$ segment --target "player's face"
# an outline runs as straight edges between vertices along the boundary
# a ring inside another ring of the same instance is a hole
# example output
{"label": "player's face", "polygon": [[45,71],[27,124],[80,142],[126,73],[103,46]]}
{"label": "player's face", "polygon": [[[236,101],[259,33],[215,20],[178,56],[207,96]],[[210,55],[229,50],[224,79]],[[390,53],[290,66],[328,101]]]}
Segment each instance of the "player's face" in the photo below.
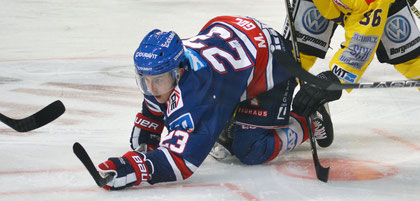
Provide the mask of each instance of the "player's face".
{"label": "player's face", "polygon": [[148,89],[159,103],[164,103],[168,100],[171,93],[174,87],[174,83],[175,81],[172,77],[170,73],[171,72],[169,72],[158,75],[152,76],[144,76],[144,79]]}

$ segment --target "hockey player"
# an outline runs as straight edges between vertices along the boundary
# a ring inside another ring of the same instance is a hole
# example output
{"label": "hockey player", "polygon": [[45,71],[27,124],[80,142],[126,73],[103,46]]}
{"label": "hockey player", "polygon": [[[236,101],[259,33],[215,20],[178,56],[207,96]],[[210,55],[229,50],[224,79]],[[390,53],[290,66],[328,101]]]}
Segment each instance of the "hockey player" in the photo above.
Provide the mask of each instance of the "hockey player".
{"label": "hockey player", "polygon": [[[410,3],[405,0],[298,0],[294,2],[295,8],[293,17],[295,26],[298,44],[302,60],[302,66],[307,70],[311,69],[317,58],[325,58],[325,55],[330,45],[330,41],[338,24],[343,25],[345,32],[345,42],[341,44],[341,48],[335,54],[329,64],[330,69],[338,78],[344,82],[354,83],[358,82],[370,63],[376,53],[378,60],[383,63],[393,64],[396,70],[409,79],[420,79],[420,33],[410,10],[410,4],[414,4],[414,0]],[[286,25],[285,34],[288,35],[288,29]]]}
{"label": "hockey player", "polygon": [[[245,164],[261,164],[269,161],[282,154],[292,150],[308,138],[308,123],[315,124],[315,134],[326,137],[317,141],[327,147],[332,143],[332,125],[327,112],[319,108],[323,103],[339,99],[342,91],[329,92],[304,84],[293,102],[294,112],[289,111],[296,82],[295,78],[285,72],[271,53],[276,49],[282,51],[284,56],[292,57],[290,48],[285,45],[284,40],[276,31],[252,18],[221,16],[213,19],[206,24],[196,36],[183,40],[174,32],[163,32],[156,29],[147,34],[134,54],[135,71],[137,83],[144,96],[142,111],[136,117],[130,140],[132,149],[121,157],[109,159],[99,165],[99,171],[103,174],[112,174],[114,178],[104,188],[110,190],[117,190],[147,182],[151,184],[162,182],[179,181],[189,178],[206,158],[228,121],[235,114],[243,124],[251,125],[254,121],[247,121],[245,117],[254,118],[255,124],[265,128],[260,128],[238,125],[234,125],[232,148],[234,154]],[[340,82],[329,70],[319,75],[325,79]],[[311,122],[306,122],[306,117],[311,115]],[[168,133],[162,131],[165,126]]]}

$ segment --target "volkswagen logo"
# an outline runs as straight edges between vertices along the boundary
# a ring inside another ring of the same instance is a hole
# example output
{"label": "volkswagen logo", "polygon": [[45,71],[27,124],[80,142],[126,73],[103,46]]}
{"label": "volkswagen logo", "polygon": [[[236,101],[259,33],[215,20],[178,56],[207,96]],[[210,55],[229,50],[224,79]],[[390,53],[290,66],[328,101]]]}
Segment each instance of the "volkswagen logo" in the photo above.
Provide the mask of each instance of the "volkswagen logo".
{"label": "volkswagen logo", "polygon": [[313,34],[320,34],[324,32],[327,28],[329,23],[329,21],[324,18],[316,8],[314,5],[313,7],[311,7],[304,12],[302,19],[302,23],[307,31]]}
{"label": "volkswagen logo", "polygon": [[400,43],[406,41],[409,37],[411,32],[411,28],[409,23],[408,21],[405,17],[400,15],[396,15],[388,19],[385,26],[385,33],[388,38],[392,41],[396,43]]}

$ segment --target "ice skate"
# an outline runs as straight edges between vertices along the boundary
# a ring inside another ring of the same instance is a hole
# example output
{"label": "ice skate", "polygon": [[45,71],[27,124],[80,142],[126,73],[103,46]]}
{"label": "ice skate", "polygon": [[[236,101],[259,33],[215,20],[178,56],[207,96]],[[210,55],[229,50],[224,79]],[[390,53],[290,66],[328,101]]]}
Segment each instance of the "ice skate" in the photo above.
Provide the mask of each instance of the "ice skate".
{"label": "ice skate", "polygon": [[322,147],[328,147],[332,144],[334,137],[333,126],[330,115],[328,103],[326,103],[318,108],[311,116],[311,118],[315,126],[314,129],[314,135],[316,139],[319,146]]}

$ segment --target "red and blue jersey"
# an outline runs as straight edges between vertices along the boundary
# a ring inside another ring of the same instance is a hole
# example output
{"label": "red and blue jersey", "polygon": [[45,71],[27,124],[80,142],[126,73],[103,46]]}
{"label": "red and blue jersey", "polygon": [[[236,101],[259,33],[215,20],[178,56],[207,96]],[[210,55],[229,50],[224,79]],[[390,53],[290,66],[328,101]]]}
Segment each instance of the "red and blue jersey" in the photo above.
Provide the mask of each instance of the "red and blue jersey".
{"label": "red and blue jersey", "polygon": [[152,162],[152,177],[148,183],[153,183],[182,180],[190,177],[201,164],[207,156],[234,110],[236,105],[241,101],[251,98],[270,89],[275,85],[290,79],[292,77],[282,69],[280,64],[275,61],[271,52],[276,48],[286,52],[292,56],[282,37],[273,29],[251,18],[227,16],[220,16],[209,21],[196,36],[183,40],[185,54],[190,64],[182,76],[166,104],[160,104],[152,97],[146,96],[143,105],[143,115],[163,118],[168,132],[161,135],[160,147],[156,150],[146,153],[146,157]]}

